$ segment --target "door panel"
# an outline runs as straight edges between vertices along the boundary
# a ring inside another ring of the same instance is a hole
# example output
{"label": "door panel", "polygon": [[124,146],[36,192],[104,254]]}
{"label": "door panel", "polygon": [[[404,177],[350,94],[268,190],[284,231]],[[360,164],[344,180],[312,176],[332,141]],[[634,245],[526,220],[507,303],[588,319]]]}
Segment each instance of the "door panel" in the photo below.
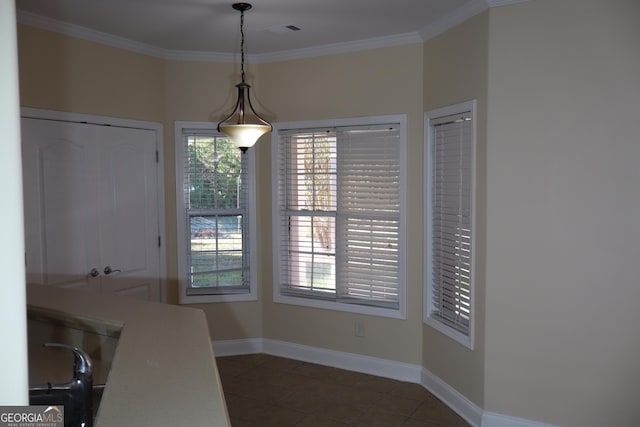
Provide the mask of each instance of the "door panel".
{"label": "door panel", "polygon": [[[156,131],[77,123],[23,118],[23,168],[25,196],[25,222],[27,274],[28,282],[85,290],[90,292],[117,294],[152,300],[161,301],[160,249],[158,245],[159,227],[156,149]],[[108,274],[104,271],[108,265],[114,271]],[[89,274],[94,267],[99,275]]]}
{"label": "door panel", "polygon": [[67,140],[62,140],[48,146],[41,151],[42,169],[42,189],[43,203],[46,210],[42,219],[46,231],[44,245],[44,260],[47,284],[69,287],[86,286],[86,266],[91,264],[88,258],[94,255],[88,247],[92,238],[90,234],[93,227],[90,217],[84,213],[82,207],[87,205],[87,199],[91,193],[84,178],[86,174],[86,147]]}
{"label": "door panel", "polygon": [[23,145],[24,200],[26,232],[25,241],[27,249],[26,257],[28,282],[92,291],[98,291],[100,286],[89,274],[92,265],[98,266],[98,254],[93,243],[97,223],[94,216],[85,212],[91,204],[92,191],[91,184],[86,178],[89,169],[94,166],[90,148],[95,138],[92,128],[79,124],[71,124],[60,130],[56,122],[30,119],[23,119],[22,139],[29,142]]}
{"label": "door panel", "polygon": [[[100,153],[102,176],[101,187],[100,228],[100,249],[103,273],[105,267],[109,266],[117,272],[106,275],[102,281],[102,292],[140,296],[145,295],[145,299],[159,300],[161,296],[160,282],[157,273],[159,269],[158,222],[158,208],[156,170],[156,141],[154,132],[146,130],[109,127],[101,127],[99,131],[99,140],[107,140],[109,144],[100,144]],[[140,287],[146,289],[141,294]]]}

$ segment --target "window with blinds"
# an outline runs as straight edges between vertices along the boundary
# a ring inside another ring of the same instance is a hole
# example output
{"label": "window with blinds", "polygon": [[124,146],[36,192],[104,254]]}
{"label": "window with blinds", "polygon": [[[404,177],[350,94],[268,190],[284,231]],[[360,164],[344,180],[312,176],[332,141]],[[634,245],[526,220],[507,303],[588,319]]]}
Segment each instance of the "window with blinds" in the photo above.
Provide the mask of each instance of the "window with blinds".
{"label": "window with blinds", "polygon": [[311,128],[277,129],[277,154],[276,187],[278,199],[276,213],[276,278],[278,285],[275,295],[276,300],[288,302],[315,301],[317,306],[349,310],[352,306],[400,310],[404,293],[401,254],[402,243],[404,178],[402,160],[404,148],[401,123],[391,123],[335,126]]}
{"label": "window with blinds", "polygon": [[181,292],[187,301],[204,302],[206,296],[247,294],[251,292],[250,280],[249,225],[248,153],[243,153],[232,145],[228,138],[210,129],[196,129],[182,128],[176,151],[178,194],[179,235],[181,246],[179,261]]}
{"label": "window with blinds", "polygon": [[473,245],[473,197],[474,137],[474,102],[469,102],[426,113],[427,148],[425,152],[426,171],[425,228],[426,281],[425,291],[426,299],[425,322],[472,349]]}

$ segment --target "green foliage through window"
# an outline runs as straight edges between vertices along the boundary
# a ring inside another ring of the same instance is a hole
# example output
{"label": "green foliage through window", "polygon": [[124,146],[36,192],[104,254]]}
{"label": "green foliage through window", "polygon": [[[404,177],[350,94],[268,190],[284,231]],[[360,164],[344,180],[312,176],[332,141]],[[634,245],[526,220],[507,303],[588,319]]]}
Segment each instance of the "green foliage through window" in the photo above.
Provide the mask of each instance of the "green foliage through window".
{"label": "green foliage through window", "polygon": [[239,208],[239,194],[241,187],[241,152],[232,145],[227,138],[194,135],[188,137],[188,161],[189,209],[202,209]]}
{"label": "green foliage through window", "polygon": [[248,219],[246,208],[246,182],[243,184],[243,161],[244,155],[225,137],[203,133],[197,134],[185,135],[186,149],[184,191],[187,210],[189,237],[189,272],[190,288],[231,289],[248,289],[247,223]]}

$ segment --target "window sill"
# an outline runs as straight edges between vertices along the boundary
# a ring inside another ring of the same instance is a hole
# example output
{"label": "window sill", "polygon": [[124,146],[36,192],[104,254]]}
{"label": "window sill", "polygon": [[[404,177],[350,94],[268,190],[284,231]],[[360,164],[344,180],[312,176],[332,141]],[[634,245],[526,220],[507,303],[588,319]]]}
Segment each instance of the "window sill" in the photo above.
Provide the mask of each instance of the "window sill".
{"label": "window sill", "polygon": [[274,302],[277,303],[316,308],[337,311],[349,312],[353,313],[390,318],[406,320],[406,315],[403,308],[397,309],[384,308],[367,306],[356,304],[352,304],[329,301],[292,296],[285,296],[278,293],[274,293]]}
{"label": "window sill", "polygon": [[458,331],[450,327],[431,317],[427,317],[423,320],[425,324],[433,328],[469,349],[473,351],[472,331],[469,336],[465,335]]}
{"label": "window sill", "polygon": [[179,304],[183,305],[192,304],[212,303],[225,302],[225,303],[232,302],[257,301],[257,296],[255,292],[238,294],[201,295],[184,295],[183,289],[181,290]]}

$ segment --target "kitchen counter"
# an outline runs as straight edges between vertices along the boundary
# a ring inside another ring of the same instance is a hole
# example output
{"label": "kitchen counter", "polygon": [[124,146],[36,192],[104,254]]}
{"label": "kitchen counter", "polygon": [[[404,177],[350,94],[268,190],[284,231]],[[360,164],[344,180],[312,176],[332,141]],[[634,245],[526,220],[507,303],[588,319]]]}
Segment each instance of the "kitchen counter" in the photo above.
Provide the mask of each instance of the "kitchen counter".
{"label": "kitchen counter", "polygon": [[27,285],[27,303],[31,312],[60,321],[90,324],[95,329],[102,329],[107,334],[119,334],[95,426],[99,427],[124,426],[203,426],[224,427],[230,424],[204,313],[197,309],[103,295],[99,296],[39,285]]}

